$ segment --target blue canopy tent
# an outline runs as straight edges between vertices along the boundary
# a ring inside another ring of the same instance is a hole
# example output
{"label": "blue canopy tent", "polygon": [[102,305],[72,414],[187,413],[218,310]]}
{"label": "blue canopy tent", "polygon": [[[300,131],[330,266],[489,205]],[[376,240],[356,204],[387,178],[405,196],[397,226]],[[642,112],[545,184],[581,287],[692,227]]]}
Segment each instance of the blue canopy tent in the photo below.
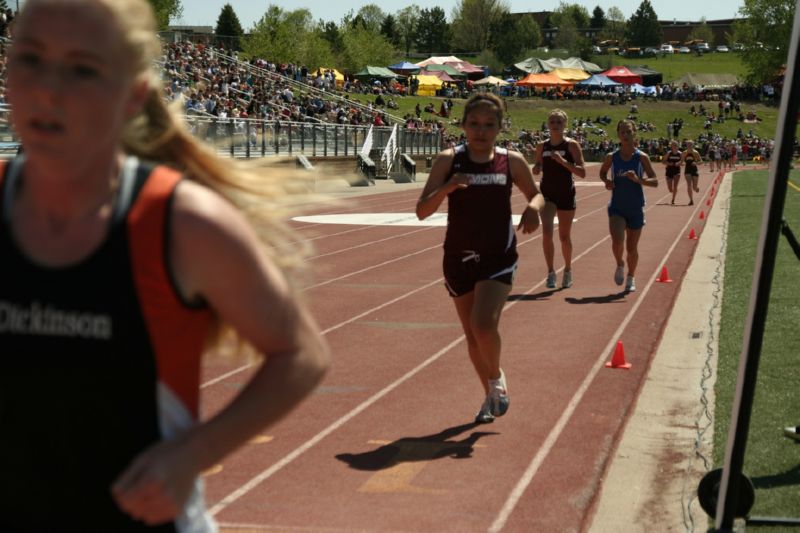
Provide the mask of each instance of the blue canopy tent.
{"label": "blue canopy tent", "polygon": [[621,85],[621,83],[615,81],[603,75],[595,74],[585,80],[580,81],[575,85],[581,87],[598,88],[615,87]]}
{"label": "blue canopy tent", "polygon": [[422,69],[417,65],[405,61],[400,63],[393,65],[388,66],[387,68],[395,72],[402,74],[410,74],[417,73]]}

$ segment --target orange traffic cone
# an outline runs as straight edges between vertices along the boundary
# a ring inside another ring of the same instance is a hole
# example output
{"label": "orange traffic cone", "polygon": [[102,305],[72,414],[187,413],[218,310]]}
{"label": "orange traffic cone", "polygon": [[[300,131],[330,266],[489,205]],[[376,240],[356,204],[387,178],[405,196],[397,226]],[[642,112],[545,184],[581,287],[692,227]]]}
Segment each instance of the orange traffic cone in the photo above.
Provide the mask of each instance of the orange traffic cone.
{"label": "orange traffic cone", "polygon": [[706,203],[706,206],[711,206],[711,199],[709,198]]}
{"label": "orange traffic cone", "polygon": [[670,279],[667,268],[666,266],[663,266],[659,278],[655,281],[663,283],[671,283],[673,280]]}
{"label": "orange traffic cone", "polygon": [[711,196],[713,196],[715,192],[715,188],[713,187],[712,186],[710,193]]}
{"label": "orange traffic cone", "polygon": [[630,369],[632,365],[628,363],[626,363],[622,341],[618,341],[614,354],[611,361],[605,363],[605,367],[612,368]]}
{"label": "orange traffic cone", "polygon": [[693,227],[690,231],[688,238],[689,239],[694,240],[698,239],[698,238]]}
{"label": "orange traffic cone", "polygon": [[701,219],[701,220],[705,218],[704,211],[701,210],[700,214],[699,215],[699,219]]}

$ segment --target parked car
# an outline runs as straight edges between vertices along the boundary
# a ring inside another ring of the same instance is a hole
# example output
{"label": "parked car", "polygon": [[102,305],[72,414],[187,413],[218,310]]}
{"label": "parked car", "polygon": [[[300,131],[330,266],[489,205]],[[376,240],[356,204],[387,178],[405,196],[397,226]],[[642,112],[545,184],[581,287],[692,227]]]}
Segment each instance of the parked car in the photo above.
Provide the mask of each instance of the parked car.
{"label": "parked car", "polygon": [[744,45],[740,43],[734,43],[732,46],[732,50],[735,52],[739,52],[743,50],[744,50]]}
{"label": "parked car", "polygon": [[728,47],[725,45],[718,45],[715,49],[716,52],[721,53],[727,53],[730,51]]}
{"label": "parked car", "polygon": [[652,47],[647,47],[641,52],[641,57],[656,57],[661,53],[660,50]]}
{"label": "parked car", "polygon": [[702,42],[696,44],[696,51],[705,53],[710,52],[710,48],[708,44],[709,43]]}
{"label": "parked car", "polygon": [[678,49],[678,53],[681,54],[690,54],[691,52],[691,51],[688,47],[684,46],[682,46]]}
{"label": "parked car", "polygon": [[601,55],[603,52],[601,48],[599,46],[595,45],[591,47],[592,54],[597,55]]}
{"label": "parked car", "polygon": [[662,44],[660,48],[660,51],[666,54],[671,54],[675,53],[675,50],[671,44]]}

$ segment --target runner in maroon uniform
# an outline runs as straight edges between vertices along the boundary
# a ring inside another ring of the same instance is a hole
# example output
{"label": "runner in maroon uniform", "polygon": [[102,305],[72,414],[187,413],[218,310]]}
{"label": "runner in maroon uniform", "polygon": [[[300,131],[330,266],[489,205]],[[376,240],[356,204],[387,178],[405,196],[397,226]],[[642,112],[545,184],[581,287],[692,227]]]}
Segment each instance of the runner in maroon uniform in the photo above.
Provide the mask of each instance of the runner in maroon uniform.
{"label": "runner in maroon uniform", "polygon": [[702,160],[701,156],[694,147],[693,141],[686,141],[686,149],[682,154],[683,157],[682,162],[684,165],[684,174],[687,185],[687,192],[689,196],[689,206],[693,205],[693,192],[699,192],[699,174],[698,165]]}
{"label": "runner in maroon uniform", "polygon": [[[286,176],[248,171],[195,140],[167,106],[153,64],[162,56],[151,6],[144,0],[28,0],[15,23],[15,37],[8,54],[8,101],[13,107],[13,125],[25,147],[25,155],[8,164],[0,175],[0,399],[0,531],[217,531],[203,504],[200,474],[298,404],[321,378],[327,365],[327,351],[307,310],[296,298],[286,273],[259,240],[255,228],[299,262],[302,258],[281,245],[292,239],[269,213],[263,193]],[[200,357],[214,330],[224,324],[266,356],[242,391],[227,406],[202,423],[199,418]],[[233,202],[242,202],[256,218],[246,219]],[[133,155],[171,165],[141,163]]]}
{"label": "runner in maroon uniform", "polygon": [[681,166],[683,155],[678,149],[679,145],[675,139],[670,142],[670,150],[664,155],[663,162],[666,168],[666,180],[668,189],[672,194],[671,204],[674,205],[677,192],[678,185],[680,181]]}
{"label": "runner in maroon uniform", "polygon": [[541,213],[543,250],[548,270],[546,284],[547,288],[556,288],[556,273],[554,267],[555,246],[553,241],[554,227],[554,219],[557,213],[559,223],[558,232],[565,265],[562,280],[562,288],[568,288],[572,286],[573,279],[571,267],[572,251],[571,228],[576,208],[576,194],[573,175],[584,178],[586,174],[581,146],[576,140],[563,136],[567,125],[567,114],[559,109],[554,109],[548,116],[549,139],[537,146],[533,174],[537,175],[542,171],[541,191],[545,199],[545,205]]}
{"label": "runner in maroon uniform", "polygon": [[501,312],[509,294],[517,264],[516,239],[512,222],[510,202],[512,183],[516,184],[528,201],[518,228],[525,233],[532,233],[539,227],[539,211],[544,203],[522,154],[495,147],[495,142],[502,123],[503,105],[499,98],[491,94],[479,94],[470,98],[465,107],[462,124],[467,140],[467,144],[440,152],[434,163],[417,205],[417,216],[423,220],[436,211],[443,201],[448,198],[448,225],[445,239],[443,266],[447,289],[452,297],[467,340],[469,356],[484,390],[485,397],[476,417],[476,422],[485,423],[505,414],[509,404],[505,375],[500,367],[501,341],[498,328]]}

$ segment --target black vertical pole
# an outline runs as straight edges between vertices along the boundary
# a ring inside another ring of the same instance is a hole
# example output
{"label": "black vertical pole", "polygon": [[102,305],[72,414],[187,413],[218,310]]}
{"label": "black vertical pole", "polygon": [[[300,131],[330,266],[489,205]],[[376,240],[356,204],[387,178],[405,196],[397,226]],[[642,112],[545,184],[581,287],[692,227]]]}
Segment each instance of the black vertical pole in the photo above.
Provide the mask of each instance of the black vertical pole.
{"label": "black vertical pole", "polygon": [[776,147],[770,170],[770,176],[756,258],[755,272],[738,374],[736,391],[717,506],[715,527],[717,531],[732,531],[749,427],[763,337],[777,250],[782,224],[782,216],[787,188],[787,181],[791,163],[800,97],[800,75],[796,63],[800,33],[800,10],[795,5],[795,15],[784,80],[776,136]]}

